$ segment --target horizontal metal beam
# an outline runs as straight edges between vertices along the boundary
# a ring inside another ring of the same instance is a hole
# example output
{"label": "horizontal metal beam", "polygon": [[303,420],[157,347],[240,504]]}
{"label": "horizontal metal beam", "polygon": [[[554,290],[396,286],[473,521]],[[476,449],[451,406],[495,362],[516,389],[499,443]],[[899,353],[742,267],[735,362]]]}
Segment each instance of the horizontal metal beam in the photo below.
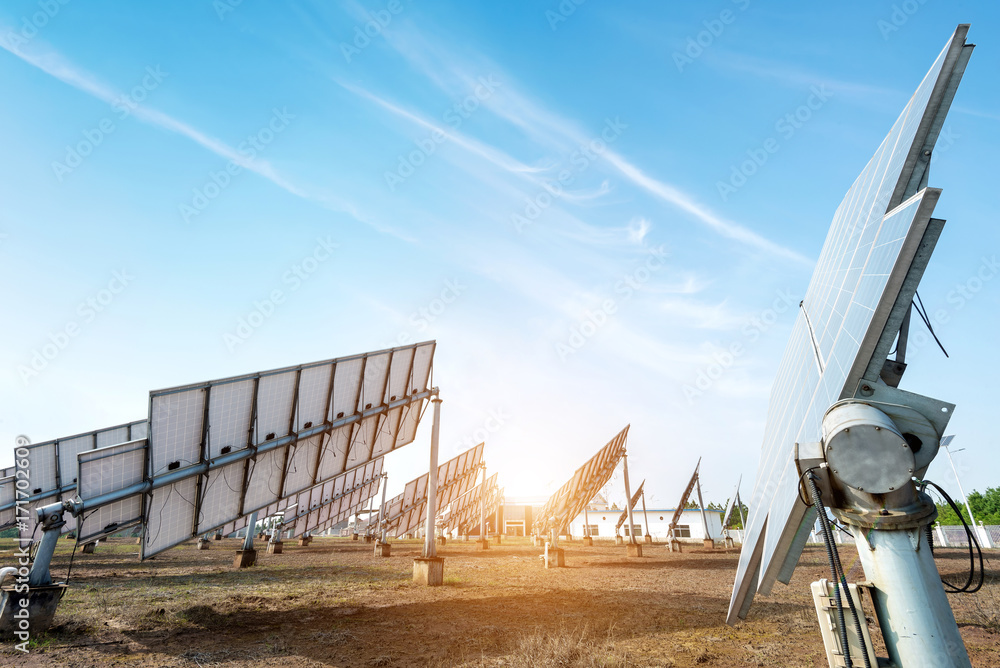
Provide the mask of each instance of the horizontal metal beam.
{"label": "horizontal metal beam", "polygon": [[310,437],[329,432],[422,400],[438,395],[439,389],[435,387],[377,407],[254,446],[220,456],[214,459],[148,479],[125,488],[89,499],[75,499],[64,503],[65,507],[77,518],[84,513],[127,498],[165,487],[174,483],[207,473]]}

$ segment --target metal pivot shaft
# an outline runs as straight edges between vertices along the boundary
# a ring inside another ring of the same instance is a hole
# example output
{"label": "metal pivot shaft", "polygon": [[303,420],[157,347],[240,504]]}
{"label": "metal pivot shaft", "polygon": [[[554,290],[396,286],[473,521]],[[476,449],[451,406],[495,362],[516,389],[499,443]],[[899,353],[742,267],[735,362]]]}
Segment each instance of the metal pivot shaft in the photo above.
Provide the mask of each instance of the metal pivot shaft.
{"label": "metal pivot shaft", "polygon": [[247,526],[247,531],[243,545],[243,550],[253,550],[253,539],[256,528],[257,517],[257,513],[256,511],[250,514]]}
{"label": "metal pivot shaft", "polygon": [[702,493],[700,485],[700,474],[698,474],[696,478],[696,490],[698,498],[698,502],[704,527],[704,538],[707,540],[712,539],[702,496]]}
{"label": "metal pivot shaft", "polygon": [[432,400],[433,408],[433,420],[430,451],[430,467],[428,472],[426,530],[423,554],[425,558],[436,558],[435,525],[435,518],[437,511],[438,458],[440,427],[440,411],[441,399],[435,396]]}
{"label": "metal pivot shaft", "polygon": [[38,518],[43,530],[43,536],[35,555],[29,575],[29,586],[33,587],[44,586],[52,584],[50,569],[50,565],[62,528],[65,524],[61,509],[51,513],[47,509],[54,506],[38,509]]}
{"label": "metal pivot shaft", "polygon": [[631,495],[628,472],[627,454],[623,454],[623,473],[626,496],[627,515],[629,526],[628,535],[629,533],[629,542],[634,544],[636,542],[634,534],[634,524],[632,512]]}
{"label": "metal pivot shaft", "polygon": [[485,508],[486,486],[486,467],[484,463],[482,466],[482,480],[480,490],[480,501],[481,499],[480,508],[480,540],[484,541],[487,540],[485,526]]}
{"label": "metal pivot shaft", "polygon": [[387,484],[387,475],[383,473],[382,480],[382,495],[379,516],[379,522],[381,529],[379,542],[385,543],[387,535],[387,525],[385,519],[386,507],[385,509]]}
{"label": "metal pivot shaft", "polygon": [[[936,517],[936,507],[927,495],[919,491],[912,477],[919,466],[914,457],[913,437],[907,440],[889,417],[875,406],[855,400],[836,403],[827,411],[823,421],[823,464],[814,467],[827,482],[823,497],[831,501],[831,510],[843,521],[852,525],[858,551],[866,576],[873,588],[872,601],[890,659],[899,668],[970,668],[971,664],[946,595],[926,537],[926,527]],[[921,443],[921,458],[924,448],[935,448],[937,443]]]}
{"label": "metal pivot shaft", "polygon": [[648,521],[648,517],[646,509],[646,504],[645,500],[644,489],[641,495],[643,511],[644,522],[646,530],[646,535],[648,536],[650,535]]}

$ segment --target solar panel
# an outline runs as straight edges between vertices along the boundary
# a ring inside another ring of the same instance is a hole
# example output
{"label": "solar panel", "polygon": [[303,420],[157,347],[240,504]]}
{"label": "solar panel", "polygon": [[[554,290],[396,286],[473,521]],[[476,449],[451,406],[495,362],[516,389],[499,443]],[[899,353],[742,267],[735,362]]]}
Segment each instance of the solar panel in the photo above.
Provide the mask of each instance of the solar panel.
{"label": "solar panel", "polygon": [[618,463],[624,454],[629,426],[628,425],[573,474],[569,481],[553,494],[539,512],[534,527],[537,534],[542,535],[553,529],[561,532],[578,515],[608,481]]}
{"label": "solar panel", "polygon": [[[494,514],[502,499],[504,489],[497,487],[497,474],[495,473],[486,480],[485,486],[481,483],[455,499],[450,503],[441,521],[441,527],[446,533],[456,530],[461,534],[468,534],[471,528],[480,524],[482,513],[488,517]],[[485,490],[485,500],[482,496]]]}
{"label": "solar panel", "polygon": [[[427,517],[427,490],[428,474],[423,474],[405,485],[403,493],[386,502],[385,529],[391,535],[399,536],[414,532]],[[481,443],[438,466],[437,508],[440,510],[467,492],[473,485],[483,461],[484,444]]]}
{"label": "solar panel", "polygon": [[926,187],[930,155],[974,46],[965,44],[968,25],[961,25],[947,43],[888,134],[838,208],[784,354],[771,393],[762,452],[729,613],[728,622],[745,617],[756,592],[769,593],[775,581],[789,582],[815,516],[798,498],[798,473],[793,456],[794,444],[821,441],[821,417],[835,401],[856,396],[866,387],[879,385],[881,371],[912,300],[913,293],[944,223],[930,218],[941,191]]}
{"label": "solar panel", "polygon": [[639,499],[642,494],[644,483],[644,479],[637,490],[629,501],[628,507],[623,510],[617,521],[615,529],[615,533],[617,533],[628,518],[629,509],[634,509],[639,500]]}
{"label": "solar panel", "polygon": [[282,523],[292,528],[294,536],[299,536],[309,532],[319,532],[328,527],[343,521],[359,511],[377,494],[383,471],[383,459],[379,458],[356,470],[343,475],[339,484],[335,483],[329,486],[329,496],[325,499],[310,489],[299,494],[297,504],[293,513],[286,512]]}
{"label": "solar panel", "polygon": [[669,524],[669,533],[672,539],[675,537],[674,530],[678,523],[687,504],[688,500],[698,481],[701,457],[699,459],[694,472],[678,503],[673,516]]}
{"label": "solar panel", "polygon": [[164,390],[150,392],[149,466],[144,480],[151,489],[146,494],[146,529],[141,554],[145,558],[270,506],[289,507],[293,496],[350,470],[359,468],[412,441],[424,403],[433,393],[428,387],[435,343],[427,342],[398,348]]}
{"label": "solar panel", "polygon": [[[79,453],[78,458],[78,494],[83,498],[96,498],[103,494],[132,486],[142,481],[146,444],[146,440],[138,440]],[[126,498],[100,507],[78,519],[78,542],[83,543],[92,542],[132,526],[140,524],[142,520],[142,494],[136,494]]]}
{"label": "solar panel", "polygon": [[[0,508],[4,508],[0,512],[0,530],[8,528],[14,525],[17,519],[16,512],[16,479],[14,475],[4,475],[0,480]],[[9,473],[9,470],[5,470],[4,473]]]}
{"label": "solar panel", "polygon": [[[146,421],[142,420],[44,442],[19,446],[18,451],[27,450],[25,472],[27,487],[23,490],[28,496],[21,499],[28,514],[22,514],[25,523],[19,529],[20,540],[37,539],[35,508],[70,498],[77,487],[77,457],[79,453],[137,438],[144,438],[146,433]],[[10,525],[15,521],[8,508],[14,499],[7,500],[0,495],[0,529]],[[76,518],[67,515],[61,531],[67,533],[76,529]]]}

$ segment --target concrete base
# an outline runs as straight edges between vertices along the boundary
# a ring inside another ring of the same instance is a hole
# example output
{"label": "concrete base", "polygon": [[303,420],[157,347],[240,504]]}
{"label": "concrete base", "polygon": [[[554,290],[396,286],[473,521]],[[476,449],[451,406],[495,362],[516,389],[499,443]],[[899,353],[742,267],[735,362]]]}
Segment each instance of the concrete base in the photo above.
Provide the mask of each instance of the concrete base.
{"label": "concrete base", "polygon": [[554,568],[565,567],[565,557],[564,550],[560,548],[553,548],[550,543],[546,543],[545,548],[545,552],[543,557],[545,569]]}
{"label": "concrete base", "polygon": [[541,547],[544,543],[540,536],[534,535],[532,537],[532,545],[536,547]]}
{"label": "concrete base", "polygon": [[312,542],[312,537],[303,536],[299,538],[298,543],[299,546],[304,547],[308,546]]}
{"label": "concrete base", "polygon": [[628,543],[626,553],[627,557],[642,557],[642,545],[638,543]]}
{"label": "concrete base", "polygon": [[137,545],[142,545],[143,539],[141,536],[136,538],[135,543]]}
{"label": "concrete base", "polygon": [[210,546],[209,540],[203,538],[198,540],[197,545],[197,550],[208,550]]}
{"label": "concrete base", "polygon": [[364,538],[364,542],[369,544],[374,542],[375,538],[371,535],[365,535]]}
{"label": "concrete base", "polygon": [[462,534],[461,539],[463,542],[469,542],[470,540],[470,539],[469,535],[463,535]]}
{"label": "concrete base", "polygon": [[653,543],[652,536],[648,534],[644,536],[644,540],[645,544],[651,545]]}
{"label": "concrete base", "polygon": [[703,539],[703,545],[705,549],[709,549],[710,550],[715,548],[715,541],[712,539],[705,538],[707,539]]}
{"label": "concrete base", "polygon": [[616,546],[620,546],[624,545],[624,540],[622,536],[616,536],[615,539],[615,544]]}
{"label": "concrete base", "polygon": [[217,541],[221,541],[223,537],[221,533],[216,533],[214,536],[214,540]]}
{"label": "concrete base", "polygon": [[426,558],[414,558],[413,581],[422,584],[430,586],[438,586],[443,585],[444,559],[440,557]]}
{"label": "concrete base", "polygon": [[389,557],[391,553],[391,548],[389,543],[376,542],[374,550],[374,555],[377,557]]}
{"label": "concrete base", "polygon": [[441,536],[436,539],[438,546],[442,546],[446,545],[446,538],[447,537]]}
{"label": "concrete base", "polygon": [[593,541],[592,537],[584,537],[583,540],[583,545],[588,547],[593,546]]}
{"label": "concrete base", "polygon": [[70,533],[65,536],[66,541],[67,540],[75,540],[76,538],[76,534],[74,533]]}
{"label": "concrete base", "polygon": [[252,567],[256,563],[257,550],[240,550],[236,552],[233,566],[237,569]]}
{"label": "concrete base", "polygon": [[676,552],[680,553],[682,550],[680,541],[676,540],[671,540],[668,544],[670,552]]}
{"label": "concrete base", "polygon": [[498,534],[493,536],[492,539],[493,544],[498,545],[502,544],[502,536]]}
{"label": "concrete base", "polygon": [[478,550],[488,550],[490,545],[488,540],[482,539],[476,541],[476,545]]}
{"label": "concrete base", "polygon": [[355,533],[353,534],[352,535],[352,540],[354,541],[358,541],[359,539],[359,534]]}
{"label": "concrete base", "polygon": [[[0,595],[0,639],[23,642],[48,630],[52,623],[59,601],[68,585],[58,584],[31,588],[25,593],[15,593],[13,586],[5,587]],[[23,610],[22,601],[24,597],[28,597],[28,624],[27,635],[17,637],[14,632],[23,633],[19,627],[20,620],[13,616]]]}
{"label": "concrete base", "polygon": [[277,542],[268,542],[266,550],[267,554],[282,554],[283,550],[283,542],[279,541]]}
{"label": "concrete base", "polygon": [[82,546],[81,552],[84,554],[93,554],[95,547],[95,543],[87,543]]}

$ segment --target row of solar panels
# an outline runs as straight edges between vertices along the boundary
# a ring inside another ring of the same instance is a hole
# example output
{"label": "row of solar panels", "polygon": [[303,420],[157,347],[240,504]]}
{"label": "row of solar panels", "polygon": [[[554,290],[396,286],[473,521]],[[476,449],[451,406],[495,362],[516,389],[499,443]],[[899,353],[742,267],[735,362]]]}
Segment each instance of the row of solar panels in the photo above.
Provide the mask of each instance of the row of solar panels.
{"label": "row of solar panels", "polygon": [[[145,527],[141,554],[144,559],[192,538],[219,529],[275,505],[289,507],[302,495],[328,500],[350,486],[352,497],[335,512],[338,517],[358,499],[374,494],[378,478],[368,466],[414,439],[424,405],[437,392],[429,386],[435,343],[429,342],[149,393],[149,419],[28,447],[18,469],[0,480],[0,528],[17,523],[29,537],[35,533],[34,507],[75,498],[81,517],[77,522],[66,513],[66,531],[74,530],[91,540],[138,524]],[[31,512],[14,514],[19,476],[23,498]],[[336,483],[338,477],[361,469],[364,482],[358,489],[357,478]],[[321,522],[315,516],[305,524]]]}

